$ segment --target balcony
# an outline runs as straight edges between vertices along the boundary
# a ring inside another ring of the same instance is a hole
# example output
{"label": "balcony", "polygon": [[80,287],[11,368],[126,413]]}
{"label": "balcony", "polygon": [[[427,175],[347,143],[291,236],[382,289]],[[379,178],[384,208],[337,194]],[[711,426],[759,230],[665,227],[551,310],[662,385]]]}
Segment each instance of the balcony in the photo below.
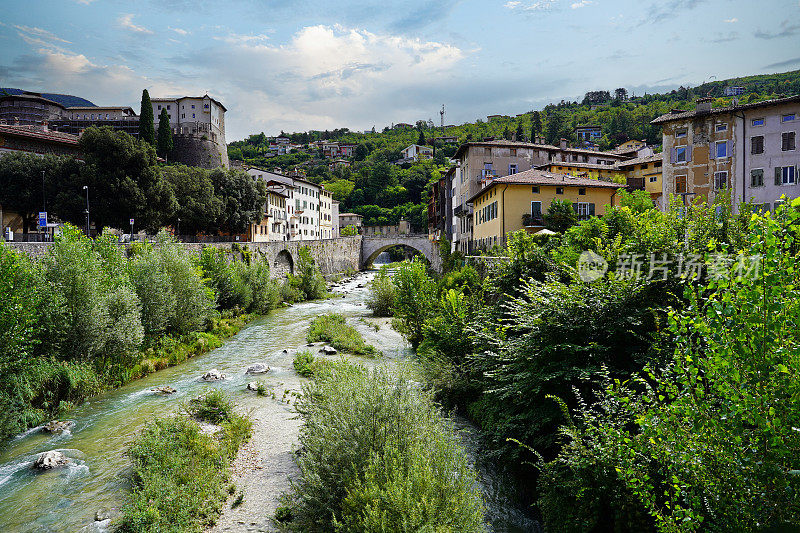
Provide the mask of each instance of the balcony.
{"label": "balcony", "polygon": [[522,224],[527,228],[536,227],[540,227],[544,226],[543,218],[541,214],[533,215],[529,213],[522,214]]}

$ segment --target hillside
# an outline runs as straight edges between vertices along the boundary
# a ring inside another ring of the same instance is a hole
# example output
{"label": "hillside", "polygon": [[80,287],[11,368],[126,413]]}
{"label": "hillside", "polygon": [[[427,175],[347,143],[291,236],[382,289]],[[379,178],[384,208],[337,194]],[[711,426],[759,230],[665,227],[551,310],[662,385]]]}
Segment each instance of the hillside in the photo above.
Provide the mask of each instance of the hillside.
{"label": "hillside", "polygon": [[[576,141],[574,127],[595,124],[602,128],[601,149],[606,150],[630,139],[645,139],[652,145],[661,144],[661,129],[649,122],[673,108],[692,109],[697,96],[715,96],[714,107],[728,105],[733,97],[723,97],[726,86],[742,86],[745,93],[738,97],[742,104],[800,93],[800,70],[777,74],[752,76],[710,82],[696,87],[681,87],[668,93],[650,94],[629,98],[625,89],[589,91],[581,102],[564,101],[513,117],[504,116],[448,127],[444,130],[424,121],[418,121],[415,128],[386,129],[375,133],[358,133],[343,129],[280,134],[298,145],[320,140],[329,140],[359,145],[349,168],[330,169],[328,160],[311,150],[275,156],[269,152],[269,138],[263,132],[229,144],[229,158],[262,168],[283,170],[302,169],[309,180],[325,184],[342,204],[342,209],[363,214],[367,224],[395,223],[400,216],[408,218],[418,231],[425,228],[426,189],[431,180],[438,179],[446,168],[446,158],[453,155],[460,143],[487,137],[529,139],[534,134],[543,136],[548,143],[557,144],[560,138]],[[458,138],[456,143],[435,143],[436,155],[433,160],[413,164],[407,169],[387,163],[399,159],[402,148],[417,142],[434,145],[434,138],[444,136]]]}
{"label": "hillside", "polygon": [[[96,107],[96,105],[90,101],[83,98],[71,95],[52,93],[38,93],[43,97],[61,104],[66,107],[76,107],[80,106],[87,107]],[[7,94],[10,95],[17,95],[26,92],[25,90],[13,88],[0,88],[0,96]]]}

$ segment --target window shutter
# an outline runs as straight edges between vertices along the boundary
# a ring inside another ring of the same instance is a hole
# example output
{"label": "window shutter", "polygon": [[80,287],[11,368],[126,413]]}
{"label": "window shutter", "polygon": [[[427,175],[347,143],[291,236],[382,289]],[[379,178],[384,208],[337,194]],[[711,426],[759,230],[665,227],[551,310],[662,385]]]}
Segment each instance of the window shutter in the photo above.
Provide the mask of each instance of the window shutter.
{"label": "window shutter", "polygon": [[671,164],[675,164],[676,162],[676,158],[677,148],[672,148],[670,152],[670,162]]}
{"label": "window shutter", "polygon": [[776,167],[775,170],[775,185],[781,185],[781,167]]}
{"label": "window shutter", "polygon": [[726,141],[726,153],[729,158],[734,156],[733,155],[734,144],[733,141],[728,140],[730,141]]}
{"label": "window shutter", "polygon": [[690,143],[688,146],[687,144],[686,161],[689,162],[692,160],[692,146]]}
{"label": "window shutter", "polygon": [[593,203],[589,203],[589,214],[590,216],[594,216],[595,214],[595,204]]}
{"label": "window shutter", "polygon": [[717,143],[713,142],[709,144],[709,159],[716,159],[716,144]]}
{"label": "window shutter", "polygon": [[578,203],[573,203],[573,209],[575,213],[578,213]]}

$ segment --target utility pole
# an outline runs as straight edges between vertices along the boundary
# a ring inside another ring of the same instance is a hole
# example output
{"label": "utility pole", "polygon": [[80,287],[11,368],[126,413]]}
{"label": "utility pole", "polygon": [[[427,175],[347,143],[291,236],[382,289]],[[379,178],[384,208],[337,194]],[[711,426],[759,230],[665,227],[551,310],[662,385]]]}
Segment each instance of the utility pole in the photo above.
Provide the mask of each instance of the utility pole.
{"label": "utility pole", "polygon": [[89,198],[89,187],[84,184],[83,188],[86,192],[86,207],[85,211],[86,217],[86,233],[87,237],[90,237],[90,221]]}
{"label": "utility pole", "polygon": [[[45,170],[41,170],[42,178],[42,184],[43,206],[43,211],[45,214],[45,222],[49,218],[46,213],[47,213],[46,203],[45,180]],[[47,228],[46,224],[44,228],[45,234],[45,241],[47,238]]]}

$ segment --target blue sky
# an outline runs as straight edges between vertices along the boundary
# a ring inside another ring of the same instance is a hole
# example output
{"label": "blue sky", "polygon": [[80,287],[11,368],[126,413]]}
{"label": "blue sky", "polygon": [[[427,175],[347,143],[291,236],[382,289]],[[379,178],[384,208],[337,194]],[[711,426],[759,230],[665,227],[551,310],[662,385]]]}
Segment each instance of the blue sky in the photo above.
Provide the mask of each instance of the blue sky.
{"label": "blue sky", "polygon": [[800,69],[800,0],[480,0],[396,1],[236,0],[225,2],[170,0],[62,0],[15,2],[0,0],[0,86],[79,95],[101,105],[129,105],[137,109],[142,88],[148,88],[153,97],[208,93],[226,104],[227,140],[241,139],[251,133],[346,127],[357,130],[431,118],[438,122],[438,110],[445,103],[447,123],[459,123],[496,113],[514,114],[540,108],[551,100],[580,99],[587,90],[625,88],[636,93],[671,89],[682,84],[696,85],[709,79]]}

